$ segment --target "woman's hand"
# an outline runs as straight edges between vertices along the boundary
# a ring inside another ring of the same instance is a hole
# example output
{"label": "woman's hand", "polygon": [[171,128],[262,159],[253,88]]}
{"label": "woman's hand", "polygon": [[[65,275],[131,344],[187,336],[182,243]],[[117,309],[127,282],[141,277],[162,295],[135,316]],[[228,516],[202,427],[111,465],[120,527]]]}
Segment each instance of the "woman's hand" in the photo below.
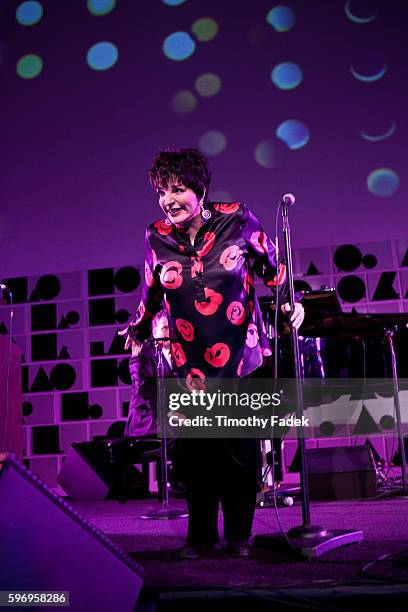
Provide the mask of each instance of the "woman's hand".
{"label": "woman's hand", "polygon": [[[300,328],[305,316],[304,309],[301,303],[295,301],[293,313],[290,318],[290,321],[292,325],[296,330]],[[291,311],[290,303],[286,303],[281,306],[282,313],[286,314]]]}
{"label": "woman's hand", "polygon": [[130,324],[124,329],[118,331],[118,335],[122,336],[126,336],[125,343],[125,350],[131,347],[132,357],[134,357],[138,356],[141,350],[142,346],[142,342],[137,341],[131,338],[129,334],[129,330]]}

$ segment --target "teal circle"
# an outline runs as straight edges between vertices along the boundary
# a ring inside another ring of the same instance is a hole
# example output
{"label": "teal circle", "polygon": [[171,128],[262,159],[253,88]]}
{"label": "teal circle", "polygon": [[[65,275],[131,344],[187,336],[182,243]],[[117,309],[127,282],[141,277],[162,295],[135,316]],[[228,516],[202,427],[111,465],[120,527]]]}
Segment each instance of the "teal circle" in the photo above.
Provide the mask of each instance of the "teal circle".
{"label": "teal circle", "polygon": [[173,95],[171,102],[171,106],[174,111],[178,113],[188,113],[193,111],[197,104],[197,99],[191,91],[187,90],[180,90]]}
{"label": "teal circle", "polygon": [[187,1],[185,0],[162,0],[164,4],[171,6],[178,6]]}
{"label": "teal circle", "polygon": [[274,67],[271,74],[271,79],[274,84],[279,88],[285,90],[290,90],[295,88],[302,82],[303,76],[302,70],[298,64],[290,62],[282,62]]}
{"label": "teal circle", "polygon": [[96,16],[100,16],[105,15],[111,12],[115,8],[116,4],[116,0],[87,0],[87,7],[90,13]]}
{"label": "teal circle", "polygon": [[267,15],[266,20],[276,31],[281,32],[286,32],[292,29],[295,23],[295,14],[292,8],[284,5],[279,5],[270,10]]}
{"label": "teal circle", "polygon": [[43,62],[41,57],[35,54],[28,54],[20,58],[20,59],[17,63],[16,70],[19,77],[26,79],[31,79],[37,77],[41,72],[43,68]]}
{"label": "teal circle", "polygon": [[297,120],[286,120],[277,127],[276,136],[281,140],[292,150],[299,149],[306,145],[309,140],[310,136],[308,128],[301,122]]}
{"label": "teal circle", "polygon": [[199,147],[206,155],[213,156],[220,154],[225,148],[227,143],[227,140],[224,134],[216,130],[209,130],[202,135],[199,140]]}
{"label": "teal circle", "polygon": [[38,2],[34,1],[26,1],[19,5],[16,11],[16,19],[18,23],[25,26],[29,26],[34,25],[40,21],[43,15],[43,9],[42,5]]}
{"label": "teal circle", "polygon": [[400,182],[398,174],[395,171],[388,168],[378,168],[370,173],[367,179],[367,186],[369,191],[374,195],[380,197],[390,197],[397,191]]}
{"label": "teal circle", "polygon": [[195,52],[196,44],[189,34],[182,31],[178,31],[169,35],[164,41],[162,49],[166,57],[174,61],[182,61],[190,57]]}
{"label": "teal circle", "polygon": [[87,62],[90,67],[95,70],[100,71],[106,70],[114,66],[118,59],[118,50],[115,45],[109,42],[99,42],[94,45],[88,50],[87,57]]}
{"label": "teal circle", "polygon": [[274,144],[271,140],[265,140],[257,144],[254,152],[255,158],[258,164],[265,168],[272,168],[276,166],[278,162],[277,158],[276,151]]}

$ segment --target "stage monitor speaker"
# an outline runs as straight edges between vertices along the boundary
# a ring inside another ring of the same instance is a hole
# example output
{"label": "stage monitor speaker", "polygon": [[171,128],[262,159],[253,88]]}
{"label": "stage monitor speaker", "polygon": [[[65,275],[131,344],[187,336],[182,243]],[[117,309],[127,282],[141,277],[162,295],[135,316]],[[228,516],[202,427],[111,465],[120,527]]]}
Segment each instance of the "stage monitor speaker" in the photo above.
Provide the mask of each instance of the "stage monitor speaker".
{"label": "stage monitor speaker", "polygon": [[60,498],[55,495],[39,480],[9,455],[0,475],[0,543],[1,555],[0,590],[33,591],[69,591],[69,609],[90,611],[134,610],[142,585],[143,569],[119,549],[95,527],[82,518]]}
{"label": "stage monitor speaker", "polygon": [[377,482],[375,465],[371,450],[368,445],[358,445],[360,446],[318,448],[306,450],[306,454],[308,470],[309,494],[311,500],[334,500],[375,497],[377,490]]}
{"label": "stage monitor speaker", "polygon": [[[113,499],[118,497],[121,477],[120,466],[115,466],[111,464],[107,440],[102,441],[74,443],[68,451],[67,456],[57,477],[57,482],[71,499],[103,499],[108,498]],[[131,464],[124,467],[127,472],[127,484],[126,497],[130,499],[143,497],[144,481],[142,474]]]}

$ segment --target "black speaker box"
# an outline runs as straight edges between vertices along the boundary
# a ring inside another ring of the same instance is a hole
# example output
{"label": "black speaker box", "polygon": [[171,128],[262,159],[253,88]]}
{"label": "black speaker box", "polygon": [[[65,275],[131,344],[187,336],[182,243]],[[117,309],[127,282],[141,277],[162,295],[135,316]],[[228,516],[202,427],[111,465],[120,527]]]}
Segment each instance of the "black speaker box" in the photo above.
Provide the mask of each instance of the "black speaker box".
{"label": "black speaker box", "polygon": [[1,557],[0,590],[33,591],[69,591],[69,610],[94,610],[110,612],[117,609],[134,611],[142,585],[142,568],[120,550],[95,527],[82,518],[60,498],[55,495],[38,479],[17,462],[13,457],[9,456],[0,475],[0,537]]}
{"label": "black speaker box", "polygon": [[318,448],[314,449],[307,449],[306,455],[308,470],[309,494],[311,500],[334,500],[375,497],[377,490],[377,481],[374,461],[370,447],[365,445],[358,446]]}
{"label": "black speaker box", "polygon": [[[116,499],[122,492],[122,479],[121,466],[116,466],[111,463],[108,440],[101,441],[74,443],[69,449],[67,456],[57,477],[57,482],[71,499]],[[126,499],[139,498],[146,495],[146,485],[144,476],[132,465],[126,465]]]}

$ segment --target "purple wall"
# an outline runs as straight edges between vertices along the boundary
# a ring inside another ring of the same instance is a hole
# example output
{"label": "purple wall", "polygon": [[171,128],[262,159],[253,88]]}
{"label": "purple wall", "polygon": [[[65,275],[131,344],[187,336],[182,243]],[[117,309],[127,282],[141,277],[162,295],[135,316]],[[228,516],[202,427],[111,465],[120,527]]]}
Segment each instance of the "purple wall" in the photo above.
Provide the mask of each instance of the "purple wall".
{"label": "purple wall", "polygon": [[[292,213],[293,243],[297,247],[402,238],[407,234],[405,197],[407,157],[406,23],[408,4],[402,0],[392,2],[352,0],[346,5],[355,21],[346,16],[343,0],[288,0],[296,19],[289,31],[277,31],[265,18],[277,2],[238,3],[231,0],[201,2],[189,0],[178,6],[169,6],[159,0],[119,0],[111,13],[97,17],[88,12],[85,0],[66,2],[42,1],[43,17],[36,25],[24,26],[16,21],[16,10],[23,2],[0,0],[0,60],[2,88],[1,141],[0,278],[141,263],[143,228],[159,214],[155,198],[145,178],[155,150],[172,145],[199,145],[202,134],[213,129],[225,134],[226,148],[211,158],[214,199],[229,198],[247,201],[271,232],[275,207],[282,194],[291,190],[298,199]],[[161,49],[167,35],[181,30],[189,33],[197,48],[185,61],[171,61]],[[120,56],[111,69],[95,71],[86,62],[88,48],[102,40],[116,44]],[[293,151],[275,135],[277,127],[287,119],[296,119],[306,124],[311,137],[305,145]],[[269,78],[274,67],[283,62],[293,62],[301,68],[304,80],[294,89],[281,89]],[[32,52],[43,59],[43,69],[36,78],[20,78],[15,69],[21,57]],[[201,96],[193,85],[200,74],[214,72],[223,84],[217,96]],[[191,26],[199,17],[212,17],[220,28],[214,39],[202,43]],[[178,113],[172,109],[172,98],[180,90],[190,90],[198,102],[190,113]],[[373,170],[386,167],[398,174],[399,184],[385,178],[372,186],[377,195],[369,191],[366,178]],[[254,157],[255,146],[268,139],[266,164],[274,167],[262,167]],[[388,138],[371,142],[360,134],[375,136],[393,132]],[[351,65],[359,74],[376,80],[362,82],[351,73]],[[355,22],[374,15],[368,23]]]}

